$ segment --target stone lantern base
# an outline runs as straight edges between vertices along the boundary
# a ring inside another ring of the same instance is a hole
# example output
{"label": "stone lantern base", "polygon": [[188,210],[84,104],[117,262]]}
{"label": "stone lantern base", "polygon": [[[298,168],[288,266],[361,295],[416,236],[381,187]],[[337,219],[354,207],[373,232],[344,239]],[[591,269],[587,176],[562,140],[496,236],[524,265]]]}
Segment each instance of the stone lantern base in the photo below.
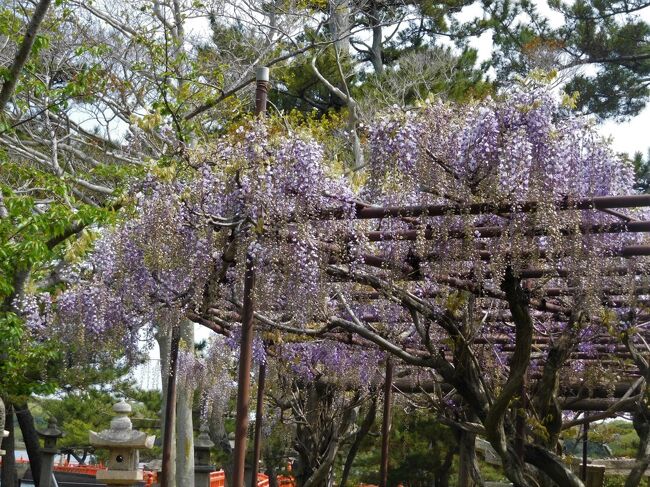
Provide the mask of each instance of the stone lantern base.
{"label": "stone lantern base", "polygon": [[143,470],[131,471],[107,470],[98,470],[96,474],[96,479],[101,481],[109,485],[135,485],[144,480]]}
{"label": "stone lantern base", "polygon": [[[0,445],[1,447],[2,439],[9,436],[9,431],[4,430],[0,430]],[[0,456],[2,456],[6,454],[6,451],[0,449]]]}

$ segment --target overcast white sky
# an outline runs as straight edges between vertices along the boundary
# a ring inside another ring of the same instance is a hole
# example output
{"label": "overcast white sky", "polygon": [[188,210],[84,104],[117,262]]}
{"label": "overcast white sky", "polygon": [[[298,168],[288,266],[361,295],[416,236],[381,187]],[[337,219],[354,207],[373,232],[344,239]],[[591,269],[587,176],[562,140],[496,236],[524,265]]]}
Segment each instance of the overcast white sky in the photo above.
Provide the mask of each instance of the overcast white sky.
{"label": "overcast white sky", "polygon": [[[646,154],[650,145],[650,139],[647,132],[650,127],[650,108],[646,107],[637,117],[625,122],[610,121],[600,124],[600,131],[605,138],[611,137],[612,145],[616,152],[624,152],[631,155],[635,152],[641,152]],[[490,33],[487,33],[470,43],[478,50],[480,62],[490,57],[493,46]],[[562,22],[562,16],[558,13],[551,10],[546,1],[535,1],[539,10],[547,15],[556,26]],[[461,20],[468,20],[472,18],[482,16],[482,8],[476,4],[466,8],[458,15]],[[639,11],[639,17],[650,23],[650,8]]]}

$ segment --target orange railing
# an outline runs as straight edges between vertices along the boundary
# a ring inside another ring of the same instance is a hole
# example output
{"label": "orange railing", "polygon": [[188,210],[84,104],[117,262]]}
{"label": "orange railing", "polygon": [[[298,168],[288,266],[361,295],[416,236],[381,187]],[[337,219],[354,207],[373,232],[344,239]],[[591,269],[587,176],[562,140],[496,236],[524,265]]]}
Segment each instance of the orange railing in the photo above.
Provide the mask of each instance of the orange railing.
{"label": "orange railing", "polygon": [[[225,472],[222,470],[210,473],[210,487],[225,487]],[[295,487],[295,482],[292,477],[284,476],[277,476],[279,487]],[[269,481],[268,476],[262,473],[259,473],[257,479],[258,477],[258,487],[269,487]]]}
{"label": "orange railing", "polygon": [[225,487],[225,473],[222,469],[218,471],[210,473],[210,487]]}
{"label": "orange railing", "polygon": [[[95,477],[98,471],[108,469],[103,464],[95,465],[86,465],[72,464],[65,461],[54,465],[54,471],[72,473],[77,473]],[[210,487],[225,487],[225,472],[222,470],[210,472]],[[149,487],[153,485],[158,481],[157,472],[151,471],[145,471],[143,475],[145,486]],[[289,476],[283,476],[281,475],[277,477],[279,487],[296,487],[294,478]],[[269,479],[266,474],[258,473],[258,487],[269,487]],[[28,460],[21,457],[16,459],[16,463],[28,463]]]}
{"label": "orange railing", "polygon": [[106,470],[107,468],[102,466],[88,465],[82,465],[65,464],[61,465],[54,465],[54,472],[62,472],[83,474],[91,476],[95,476],[99,470]]}
{"label": "orange railing", "polygon": [[293,477],[283,476],[279,476],[277,477],[278,481],[278,484],[282,487],[296,487],[295,481]]}
{"label": "orange railing", "polygon": [[152,486],[153,484],[157,482],[157,472],[146,471],[145,470],[144,475],[145,486],[148,487]]}
{"label": "orange railing", "polygon": [[269,485],[269,480],[268,476],[262,473],[258,473],[257,481],[258,479],[257,487],[268,487]]}

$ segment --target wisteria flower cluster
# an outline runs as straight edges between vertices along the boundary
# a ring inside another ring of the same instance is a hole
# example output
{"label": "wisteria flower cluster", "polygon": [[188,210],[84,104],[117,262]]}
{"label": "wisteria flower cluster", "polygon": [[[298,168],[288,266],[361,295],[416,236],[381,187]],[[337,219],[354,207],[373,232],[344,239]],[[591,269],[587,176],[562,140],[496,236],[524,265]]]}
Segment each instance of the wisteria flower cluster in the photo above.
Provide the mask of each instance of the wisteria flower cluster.
{"label": "wisteria flower cluster", "polygon": [[[416,244],[383,237],[412,227],[413,223],[391,218],[380,222],[381,236],[372,247],[393,260],[407,260],[415,255],[421,261],[417,270],[433,277],[452,273],[498,286],[507,266],[518,272],[525,267],[546,266],[571,272],[578,284],[594,292],[606,274],[601,256],[616,254],[624,245],[638,243],[640,234],[600,231],[601,226],[621,222],[616,216],[593,210],[557,211],[556,202],[596,196],[633,194],[634,169],[614,153],[597,133],[588,119],[573,116],[544,85],[517,86],[494,98],[461,107],[439,101],[406,112],[395,109],[370,128],[369,183],[363,193],[376,204],[444,204],[462,207],[480,203],[501,204],[516,211],[500,215],[453,214],[419,219]],[[537,212],[516,212],[518,206],[531,201],[537,202]],[[492,258],[487,263],[480,251],[488,251]],[[642,211],[633,212],[631,216],[644,216]],[[549,279],[548,286],[557,284]]]}
{"label": "wisteria flower cluster", "polygon": [[[259,306],[268,311],[299,311],[296,315],[298,320],[307,321],[310,315],[318,313],[327,295],[327,289],[323,287],[322,267],[328,263],[328,252],[323,250],[322,238],[340,241],[348,239],[354,230],[351,220],[354,208],[354,194],[346,180],[332,174],[323,158],[323,148],[306,134],[274,134],[268,125],[256,123],[247,128],[241,127],[235,133],[225,137],[209,149],[196,152],[196,163],[202,166],[201,193],[205,195],[201,210],[216,221],[237,221],[242,223],[244,243],[240,247],[239,264],[245,261],[244,252],[254,258],[258,273],[257,297]],[[344,217],[339,220],[321,222],[317,216],[331,209],[341,211]],[[309,295],[309,300],[296,302],[294,296]]]}
{"label": "wisteria flower cluster", "polygon": [[287,343],[281,347],[281,352],[292,370],[296,374],[304,380],[311,381],[320,376],[325,376],[340,384],[353,384],[359,387],[366,387],[378,382],[381,376],[379,373],[386,355],[373,349],[365,349],[327,340],[297,343]]}
{"label": "wisteria flower cluster", "polygon": [[202,397],[201,406],[201,416],[205,419],[213,415],[219,416],[225,412],[234,389],[234,381],[231,374],[232,364],[235,358],[224,351],[227,346],[226,341],[223,337],[215,337],[210,340],[206,349],[199,355],[193,350],[180,350],[178,360],[178,376],[190,394],[197,390],[201,392]]}
{"label": "wisteria flower cluster", "polygon": [[133,215],[126,215],[123,222],[103,234],[91,256],[92,272],[90,278],[83,279],[60,295],[57,300],[58,319],[69,326],[82,327],[88,334],[100,336],[117,327],[133,337],[144,326],[156,323],[179,323],[184,311],[192,308],[200,298],[211,258],[212,245],[210,231],[191,213],[183,202],[183,195],[188,186],[180,183],[169,184],[149,180],[144,183]]}

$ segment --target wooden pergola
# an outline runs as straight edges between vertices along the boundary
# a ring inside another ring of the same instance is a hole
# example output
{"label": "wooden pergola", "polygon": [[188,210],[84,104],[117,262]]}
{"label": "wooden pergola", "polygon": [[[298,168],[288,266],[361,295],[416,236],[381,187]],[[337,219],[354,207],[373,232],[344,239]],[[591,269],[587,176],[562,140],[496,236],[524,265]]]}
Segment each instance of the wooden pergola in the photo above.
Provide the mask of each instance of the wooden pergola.
{"label": "wooden pergola", "polygon": [[[641,336],[626,346],[609,334],[589,339],[595,345],[590,353],[573,351],[568,360],[577,360],[615,369],[623,376],[612,392],[602,385],[590,391],[577,384],[564,386],[560,400],[563,410],[585,412],[585,419],[571,421],[568,426],[583,424],[586,436],[589,422],[612,416],[615,412],[632,411],[640,399],[640,373],[628,345],[644,346],[647,336]],[[607,258],[616,264],[607,270],[611,285],[602,289],[602,305],[615,311],[625,308],[639,320],[650,320],[647,307],[650,302],[650,286],[641,279],[648,276],[645,257],[650,255],[650,245],[627,245],[611,249]],[[650,231],[650,221],[635,221],[618,211],[623,209],[650,206],[650,194],[585,198],[572,201],[565,200],[554,202],[557,210],[599,211],[616,214],[622,221],[604,224],[581,225],[580,230],[583,234],[609,234],[642,233]],[[538,205],[534,202],[525,202],[518,205],[478,204],[467,207],[452,205],[390,207],[358,206],[355,217],[360,220],[417,218],[449,215],[524,212],[534,212]],[[562,297],[572,297],[575,291],[570,285],[560,285],[571,277],[571,271],[563,268],[527,267],[519,270],[519,277],[529,280],[551,279],[558,284],[546,288],[528,304],[536,311],[536,318],[547,316],[558,322],[567,321],[572,311],[562,301]],[[381,475],[385,486],[388,457],[388,437],[390,410],[390,392],[394,389],[403,393],[431,392],[442,384],[435,381],[422,383],[406,378],[399,379],[391,386],[393,365],[390,361],[386,375]],[[470,271],[436,276],[436,282],[454,290],[471,293],[478,299],[505,300],[505,294],[496,287],[492,288],[476,285]],[[395,261],[379,253],[361,257],[365,266],[392,274],[405,283],[421,281],[425,278],[411,261]],[[434,239],[436,234],[428,228],[413,230],[366,232],[369,242],[414,242],[417,238]],[[341,333],[323,329],[317,334],[325,338],[366,346],[370,345],[360,330],[347,330]],[[506,356],[514,352],[513,337],[502,334],[476,338],[473,344],[499,345]],[[246,298],[241,309],[233,309],[229,318],[242,322],[245,329],[251,330],[255,319],[251,300]],[[512,327],[510,312],[502,308],[485,312],[484,321]],[[355,293],[355,304],[372,304],[387,299],[373,288]],[[551,338],[537,333],[533,338],[534,354],[539,358],[545,357]],[[499,227],[476,227],[471,233],[481,238],[497,238],[503,232]],[[631,291],[635,296],[629,297],[619,280],[639,277],[639,286]],[[334,265],[328,270],[333,282],[344,283],[348,277]],[[370,314],[357,317],[363,324],[381,323],[382,317]],[[281,325],[260,318],[258,326],[283,329]],[[479,249],[478,254],[483,261],[489,262],[492,256],[489,250]],[[337,218],[343,212],[324,211],[320,218]],[[449,232],[450,238],[467,238],[467,231]],[[216,310],[212,317],[224,324],[223,310]],[[530,230],[529,235],[545,235],[543,227]],[[247,413],[242,406],[238,418],[244,418]],[[539,379],[539,374],[529,374],[528,380]],[[259,441],[256,435],[255,452],[259,451]],[[314,336],[313,330],[304,330],[304,334]],[[245,390],[240,383],[239,398]],[[243,375],[247,375],[246,367],[242,364]],[[438,256],[433,254],[426,257],[433,260]],[[244,291],[250,293],[252,288],[250,284]],[[435,298],[435,291],[425,296]],[[287,332],[301,332],[284,327]],[[253,282],[252,273],[246,283]],[[631,362],[627,367],[621,365],[625,362]],[[359,338],[350,337],[350,331]],[[586,449],[583,462],[586,466]],[[332,265],[338,258],[332,257]]]}
{"label": "wooden pergola", "polygon": [[[650,221],[636,219],[626,210],[650,207],[650,195],[598,196],[543,202],[535,201],[432,204],[408,206],[376,206],[357,201],[352,215],[346,206],[317,209],[309,217],[310,221],[319,222],[349,219],[367,223],[396,222],[395,229],[364,230],[363,236],[377,251],[356,256],[356,270],[352,270],[346,247],[357,235],[326,235],[315,244],[323,256],[325,273],[334,290],[348,285],[347,296],[352,299],[345,318],[333,317],[313,327],[301,328],[258,312],[255,301],[256,271],[254,257],[247,255],[242,302],[232,302],[230,308],[188,313],[188,317],[222,334],[228,334],[234,322],[240,322],[242,327],[235,437],[233,485],[242,487],[248,423],[253,329],[271,329],[312,339],[316,337],[363,347],[381,348],[390,356],[386,371],[381,471],[382,487],[386,485],[391,394],[395,391],[414,394],[434,391],[441,387],[451,390],[454,386],[446,382],[444,374],[424,381],[399,374],[400,362],[415,366],[453,361],[456,353],[452,348],[443,346],[435,362],[426,346],[409,348],[384,337],[372,325],[385,321],[381,314],[371,311],[385,305],[407,304],[414,309],[449,293],[461,292],[473,297],[481,311],[480,322],[491,329],[472,337],[456,336],[468,347],[499,348],[501,355],[511,362],[517,360],[518,346],[507,331],[519,329],[512,315],[511,295],[500,284],[501,276],[492,276],[488,269],[477,279],[473,269],[465,262],[437,251],[427,253],[403,252],[396,258],[381,247],[387,244],[404,248],[440,238],[438,219],[468,216],[506,217],[510,215],[532,215],[544,208],[573,214],[606,216],[595,222],[588,221],[553,229],[540,225],[528,226],[521,235],[534,242],[551,234],[576,238],[650,233]],[[597,385],[588,391],[577,382],[564,382],[560,389],[561,408],[568,411],[592,412],[590,416],[566,424],[571,426],[590,422],[623,411],[633,411],[640,399],[640,391],[648,369],[642,348],[650,338],[641,322],[650,320],[650,259],[650,245],[642,243],[609,246],[598,253],[603,272],[599,276],[606,284],[598,289],[600,305],[617,318],[624,312],[640,332],[625,339],[605,333],[588,337],[592,349],[585,351],[573,348],[563,360],[567,363],[579,360],[586,364],[597,364],[605,370],[616,371],[619,377],[613,388],[606,384]],[[533,320],[566,324],[575,319],[573,306],[567,304],[566,299],[575,298],[580,289],[573,282],[574,269],[561,264],[540,245],[525,250],[518,258],[529,255],[545,265],[527,265],[516,270],[517,292],[532,290],[525,300]],[[504,227],[485,224],[462,229],[457,227],[445,231],[444,239],[469,248],[474,261],[489,264],[495,257],[489,241],[505,237]],[[533,327],[528,360],[547,360],[554,340],[553,334]],[[259,376],[254,458],[259,460],[265,370],[261,368]],[[527,401],[526,382],[544,385],[544,371],[527,371],[519,401]],[[257,114],[265,112],[268,75],[258,80]],[[443,273],[427,273],[423,267],[441,262],[455,265]],[[518,436],[525,442],[525,423],[523,419],[517,423]],[[353,313],[354,306],[371,310],[365,313]],[[589,321],[594,324],[607,318],[593,316]],[[418,328],[418,322],[404,324]],[[436,286],[420,286],[424,282]]]}

